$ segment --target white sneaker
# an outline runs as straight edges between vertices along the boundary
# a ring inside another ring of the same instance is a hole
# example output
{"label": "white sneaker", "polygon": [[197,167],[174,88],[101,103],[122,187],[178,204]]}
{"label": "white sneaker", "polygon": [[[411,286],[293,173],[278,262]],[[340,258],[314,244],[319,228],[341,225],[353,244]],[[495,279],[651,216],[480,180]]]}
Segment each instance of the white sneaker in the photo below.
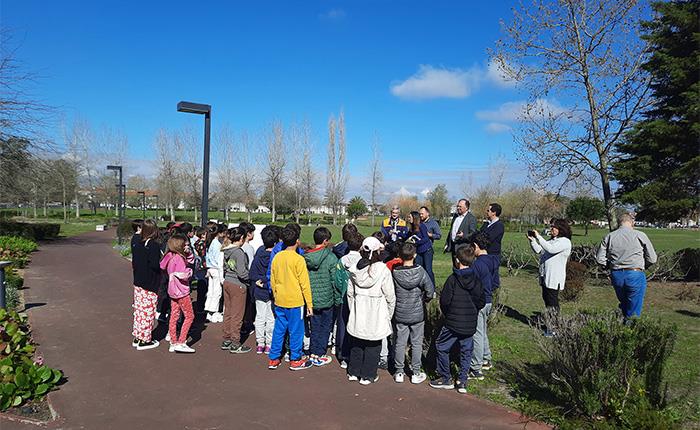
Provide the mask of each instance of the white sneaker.
{"label": "white sneaker", "polygon": [[396,383],[403,383],[404,381],[404,373],[402,372],[396,372],[394,376],[394,379]]}
{"label": "white sneaker", "polygon": [[411,379],[411,383],[414,384],[420,384],[426,380],[427,379],[427,375],[423,372],[418,372],[420,373],[414,374],[412,375]]}
{"label": "white sneaker", "polygon": [[174,351],[180,353],[194,353],[196,349],[191,348],[191,347],[185,344],[178,344],[174,346]]}
{"label": "white sneaker", "polygon": [[351,375],[347,375],[348,379],[348,381],[358,381],[358,377],[356,376]]}
{"label": "white sneaker", "polygon": [[176,352],[176,348],[177,344],[175,344],[171,343],[169,347],[168,352],[172,353]]}
{"label": "white sneaker", "polygon": [[379,376],[378,376],[373,379],[375,380],[362,379],[358,382],[362,385],[369,385],[373,383],[375,383],[379,380]]}
{"label": "white sneaker", "polygon": [[217,312],[217,313],[214,314],[215,321],[214,322],[218,323],[222,323],[224,320],[224,318],[222,313]]}
{"label": "white sneaker", "polygon": [[343,369],[347,369],[348,365],[346,361],[344,360],[343,359],[340,363],[340,367]]}
{"label": "white sneaker", "polygon": [[208,311],[206,318],[207,321],[213,323],[215,322],[215,316],[214,318],[215,313],[209,312]]}
{"label": "white sneaker", "polygon": [[168,333],[167,332],[165,339],[166,342],[170,342],[171,340],[170,334]]}

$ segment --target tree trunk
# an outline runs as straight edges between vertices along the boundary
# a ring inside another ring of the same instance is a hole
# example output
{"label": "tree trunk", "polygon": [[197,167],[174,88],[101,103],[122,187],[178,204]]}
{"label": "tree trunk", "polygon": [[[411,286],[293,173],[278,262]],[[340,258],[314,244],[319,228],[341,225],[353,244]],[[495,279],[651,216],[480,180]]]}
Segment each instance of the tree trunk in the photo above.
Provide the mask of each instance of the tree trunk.
{"label": "tree trunk", "polygon": [[64,223],[68,222],[67,201],[67,195],[65,183],[65,179],[62,178],[62,189],[63,193],[62,197],[63,197],[62,201],[63,205]]}
{"label": "tree trunk", "polygon": [[198,213],[196,205],[194,208],[194,223],[196,224],[198,221]]}
{"label": "tree trunk", "polygon": [[600,172],[603,193],[604,203],[606,212],[606,216],[609,226],[609,231],[612,231],[617,228],[617,221],[615,203],[611,190],[609,174],[607,168],[607,156],[602,155],[600,156],[601,168]]}
{"label": "tree trunk", "polygon": [[[375,225],[375,213],[373,209],[371,219],[371,226],[374,227]],[[373,207],[374,209],[374,206]]]}
{"label": "tree trunk", "polygon": [[588,232],[589,222],[585,222],[585,234],[583,235],[587,236],[588,234]]}
{"label": "tree trunk", "polygon": [[276,191],[274,181],[271,181],[272,193],[272,215],[271,219],[273,224],[276,220]]}
{"label": "tree trunk", "polygon": [[172,222],[175,222],[174,207],[174,205],[172,204],[170,204],[170,218]]}
{"label": "tree trunk", "polygon": [[251,211],[249,210],[247,210],[247,221],[250,223],[252,219]]}
{"label": "tree trunk", "polygon": [[47,208],[48,204],[47,203],[47,199],[45,196],[43,204],[43,217],[46,218],[47,218],[48,209]]}

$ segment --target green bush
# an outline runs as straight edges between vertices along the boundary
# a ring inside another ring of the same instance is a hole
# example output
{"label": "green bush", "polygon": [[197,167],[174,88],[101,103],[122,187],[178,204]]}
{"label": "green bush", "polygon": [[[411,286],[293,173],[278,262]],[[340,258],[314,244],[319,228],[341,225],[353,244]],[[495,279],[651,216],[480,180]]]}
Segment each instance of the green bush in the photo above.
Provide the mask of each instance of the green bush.
{"label": "green bush", "polygon": [[537,383],[557,397],[556,401],[567,406],[578,415],[593,421],[603,418],[613,421],[622,428],[640,428],[634,426],[642,420],[651,423],[666,423],[670,420],[662,412],[666,404],[666,384],[663,378],[663,369],[676,341],[677,327],[652,319],[644,318],[631,320],[626,325],[617,311],[583,311],[570,316],[545,316],[547,326],[557,326],[557,336],[553,338],[543,338],[538,330],[535,339],[538,347],[545,357],[545,375],[552,376],[539,378]]}
{"label": "green bush", "polygon": [[5,236],[17,236],[36,241],[57,238],[60,232],[60,224],[44,223],[26,223],[10,221],[0,221],[0,235]]}
{"label": "green bush", "polygon": [[565,288],[561,292],[560,296],[564,302],[576,302],[582,298],[584,291],[585,282],[588,277],[588,269],[584,264],[573,261],[568,261],[566,269],[566,277]]}
{"label": "green bush", "polygon": [[133,234],[132,224],[132,220],[128,219],[118,224],[117,229],[117,237],[120,238],[124,239],[131,238]]}
{"label": "green bush", "polygon": [[26,315],[0,309],[0,410],[5,410],[11,407],[17,407],[27,401],[41,398],[51,391],[62,378],[62,372],[43,365],[42,359],[34,359],[35,348],[32,344]]}
{"label": "green bush", "polygon": [[686,248],[679,250],[676,254],[680,261],[680,270],[682,274],[684,274],[686,281],[700,281],[700,248]]}
{"label": "green bush", "polygon": [[12,261],[14,267],[23,268],[29,260],[29,254],[37,249],[37,244],[33,241],[19,237],[5,236],[0,236],[0,260]]}
{"label": "green bush", "polygon": [[6,268],[5,271],[5,282],[6,286],[5,291],[5,296],[6,304],[8,309],[15,309],[20,305],[19,290],[23,285],[23,279],[16,273],[14,269]]}

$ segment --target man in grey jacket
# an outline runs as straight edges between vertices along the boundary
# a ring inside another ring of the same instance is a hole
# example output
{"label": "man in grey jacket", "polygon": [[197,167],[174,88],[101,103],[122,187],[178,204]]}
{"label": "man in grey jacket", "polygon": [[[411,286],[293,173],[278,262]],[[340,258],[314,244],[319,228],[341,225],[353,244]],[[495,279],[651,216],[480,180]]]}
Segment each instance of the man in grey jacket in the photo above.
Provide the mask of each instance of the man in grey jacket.
{"label": "man in grey jacket", "polygon": [[458,202],[456,207],[457,213],[453,219],[449,230],[447,234],[446,242],[444,252],[451,252],[454,258],[456,249],[467,244],[470,236],[477,231],[477,226],[476,217],[469,211],[470,203],[467,199],[460,199]]}
{"label": "man in grey jacket", "polygon": [[606,235],[597,251],[596,259],[599,264],[604,265],[611,270],[611,280],[619,302],[619,306],[626,320],[635,316],[640,317],[642,309],[647,282],[644,270],[649,265],[656,263],[657,257],[653,246],[646,234],[634,229],[634,218],[629,214],[623,214],[619,221],[620,225],[618,229]]}

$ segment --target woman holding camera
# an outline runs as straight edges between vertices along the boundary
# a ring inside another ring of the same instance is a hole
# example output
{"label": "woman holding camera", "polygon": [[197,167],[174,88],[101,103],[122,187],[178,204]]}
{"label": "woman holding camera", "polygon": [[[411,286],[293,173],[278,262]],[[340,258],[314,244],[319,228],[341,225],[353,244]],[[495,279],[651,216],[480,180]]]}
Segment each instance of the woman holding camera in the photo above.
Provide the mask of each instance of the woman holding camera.
{"label": "woman holding camera", "polygon": [[[571,235],[571,229],[566,220],[555,218],[551,220],[549,233],[551,239],[547,240],[535,230],[528,231],[527,237],[534,252],[541,255],[539,267],[539,280],[547,312],[550,316],[557,317],[559,310],[559,304],[558,297],[559,291],[564,289],[566,278],[566,272],[567,262],[572,250]],[[546,327],[544,336],[550,337],[555,334],[550,327]]]}

